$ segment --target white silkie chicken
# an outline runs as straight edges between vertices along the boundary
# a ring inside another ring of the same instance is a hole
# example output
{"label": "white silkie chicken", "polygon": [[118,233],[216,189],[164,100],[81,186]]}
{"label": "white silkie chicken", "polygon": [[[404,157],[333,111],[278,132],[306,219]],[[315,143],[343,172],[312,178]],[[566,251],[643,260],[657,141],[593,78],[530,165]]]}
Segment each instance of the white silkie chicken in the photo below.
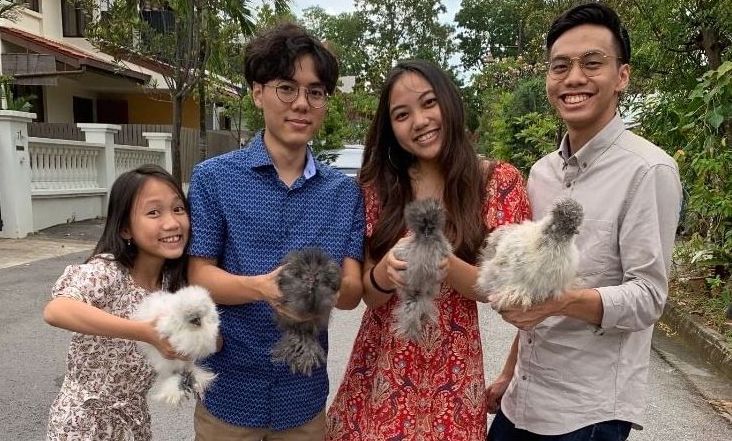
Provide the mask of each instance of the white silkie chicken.
{"label": "white silkie chicken", "polygon": [[578,262],[578,251],[574,241],[583,218],[582,206],[574,199],[566,198],[556,202],[548,215],[539,220],[501,226],[489,235],[481,255],[477,285],[484,301],[490,294],[498,298],[492,302],[493,308],[499,311],[508,308],[520,307],[525,310],[534,305],[559,296],[573,284],[575,278]]}
{"label": "white silkie chicken", "polygon": [[216,307],[207,290],[199,286],[188,286],[174,293],[158,291],[145,298],[141,303],[132,317],[137,320],[155,320],[155,327],[159,334],[167,339],[172,347],[180,354],[186,356],[188,360],[175,359],[171,360],[164,358],[154,346],[139,341],[138,346],[158,374],[151,390],[152,398],[173,405],[177,405],[193,393],[200,398],[215,377],[213,373],[194,363],[216,351],[219,328],[219,318]]}

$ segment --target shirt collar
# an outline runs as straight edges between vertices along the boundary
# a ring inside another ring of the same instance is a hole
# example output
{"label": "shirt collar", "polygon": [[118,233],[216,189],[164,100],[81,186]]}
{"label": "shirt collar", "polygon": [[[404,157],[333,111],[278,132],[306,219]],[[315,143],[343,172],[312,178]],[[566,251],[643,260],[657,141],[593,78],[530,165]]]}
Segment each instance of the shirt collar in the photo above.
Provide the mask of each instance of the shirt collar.
{"label": "shirt collar", "polygon": [[[253,169],[264,167],[274,167],[272,160],[263,140],[264,131],[261,130],[250,140],[247,147],[250,152],[250,154],[246,162],[249,167]],[[306,147],[306,154],[305,165],[303,171],[303,176],[306,180],[312,178],[317,172],[316,162],[312,153],[310,146]]]}
{"label": "shirt collar", "polygon": [[625,125],[621,117],[616,113],[613,119],[601,130],[574,154],[570,156],[569,142],[567,133],[564,135],[558,153],[566,164],[573,157],[581,164],[591,164],[603,153],[609,148],[625,129]]}

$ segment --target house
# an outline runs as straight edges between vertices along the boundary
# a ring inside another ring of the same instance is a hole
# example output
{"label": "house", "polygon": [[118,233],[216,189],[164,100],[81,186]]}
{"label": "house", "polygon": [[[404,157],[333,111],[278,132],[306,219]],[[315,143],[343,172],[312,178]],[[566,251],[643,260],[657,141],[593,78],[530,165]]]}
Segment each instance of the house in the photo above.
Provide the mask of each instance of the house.
{"label": "house", "polygon": [[[0,237],[20,237],[58,223],[104,216],[109,189],[116,176],[143,163],[155,162],[170,169],[170,126],[172,119],[172,107],[166,84],[155,60],[144,60],[145,64],[118,63],[109,55],[94,48],[84,36],[85,16],[73,0],[26,0],[15,21],[0,19],[0,73],[13,77],[13,95],[29,97],[35,121],[28,113],[0,110]],[[190,97],[184,102],[180,152],[184,182],[198,158],[199,107]],[[209,155],[239,147],[239,141],[228,131],[208,131]],[[163,16],[156,10],[146,8],[149,2],[140,2],[141,17],[155,25]],[[98,0],[102,13],[112,0]],[[216,114],[213,104],[210,114]]]}
{"label": "house", "polygon": [[[130,63],[119,64],[110,56],[94,48],[84,36],[86,21],[82,9],[72,0],[27,0],[16,22],[0,19],[0,38],[2,42],[0,69],[3,74],[15,77],[14,91],[17,96],[32,96],[33,111],[37,114],[36,122],[45,123],[170,124],[173,116],[164,78],[152,68]],[[190,97],[184,102],[183,127],[199,128],[198,104]],[[141,2],[141,16],[152,23],[157,22],[165,11],[144,9],[149,2]],[[102,14],[111,0],[98,0]]]}

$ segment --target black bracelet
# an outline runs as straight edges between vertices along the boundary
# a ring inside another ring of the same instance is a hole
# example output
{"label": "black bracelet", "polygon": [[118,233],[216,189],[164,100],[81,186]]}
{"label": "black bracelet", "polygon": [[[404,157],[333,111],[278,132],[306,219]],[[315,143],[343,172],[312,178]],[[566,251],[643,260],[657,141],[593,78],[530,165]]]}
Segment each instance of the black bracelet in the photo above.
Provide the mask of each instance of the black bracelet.
{"label": "black bracelet", "polygon": [[396,292],[396,288],[390,289],[389,290],[385,289],[378,285],[378,284],[375,279],[374,272],[375,266],[370,269],[369,273],[370,281],[373,287],[378,291],[385,294],[392,294]]}

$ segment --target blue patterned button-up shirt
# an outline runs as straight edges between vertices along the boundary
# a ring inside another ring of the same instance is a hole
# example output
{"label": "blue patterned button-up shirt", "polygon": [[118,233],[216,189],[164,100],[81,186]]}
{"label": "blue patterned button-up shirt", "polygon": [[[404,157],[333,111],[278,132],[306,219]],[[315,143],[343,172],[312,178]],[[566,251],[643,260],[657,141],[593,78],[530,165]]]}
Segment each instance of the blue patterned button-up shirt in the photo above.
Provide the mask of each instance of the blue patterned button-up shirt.
{"label": "blue patterned button-up shirt", "polygon": [[[308,149],[304,174],[288,188],[279,178],[260,133],[253,138],[246,148],[209,159],[197,165],[194,169],[189,191],[192,225],[192,234],[189,255],[217,259],[218,266],[234,275],[258,275],[268,273],[278,267],[289,251],[317,245],[340,263],[347,257],[362,261],[364,226],[363,200],[357,182],[339,172],[314,160]],[[264,300],[235,306],[218,305],[224,342],[222,350],[208,359],[207,364],[219,375],[205,395],[204,405],[216,417],[228,423],[243,427],[271,428],[279,431],[299,426],[309,421],[324,409],[328,392],[328,379],[325,366],[314,370],[311,377],[291,373],[287,365],[272,362],[270,352],[281,335],[275,322],[272,308]],[[327,350],[327,334],[323,332],[321,342]]]}

